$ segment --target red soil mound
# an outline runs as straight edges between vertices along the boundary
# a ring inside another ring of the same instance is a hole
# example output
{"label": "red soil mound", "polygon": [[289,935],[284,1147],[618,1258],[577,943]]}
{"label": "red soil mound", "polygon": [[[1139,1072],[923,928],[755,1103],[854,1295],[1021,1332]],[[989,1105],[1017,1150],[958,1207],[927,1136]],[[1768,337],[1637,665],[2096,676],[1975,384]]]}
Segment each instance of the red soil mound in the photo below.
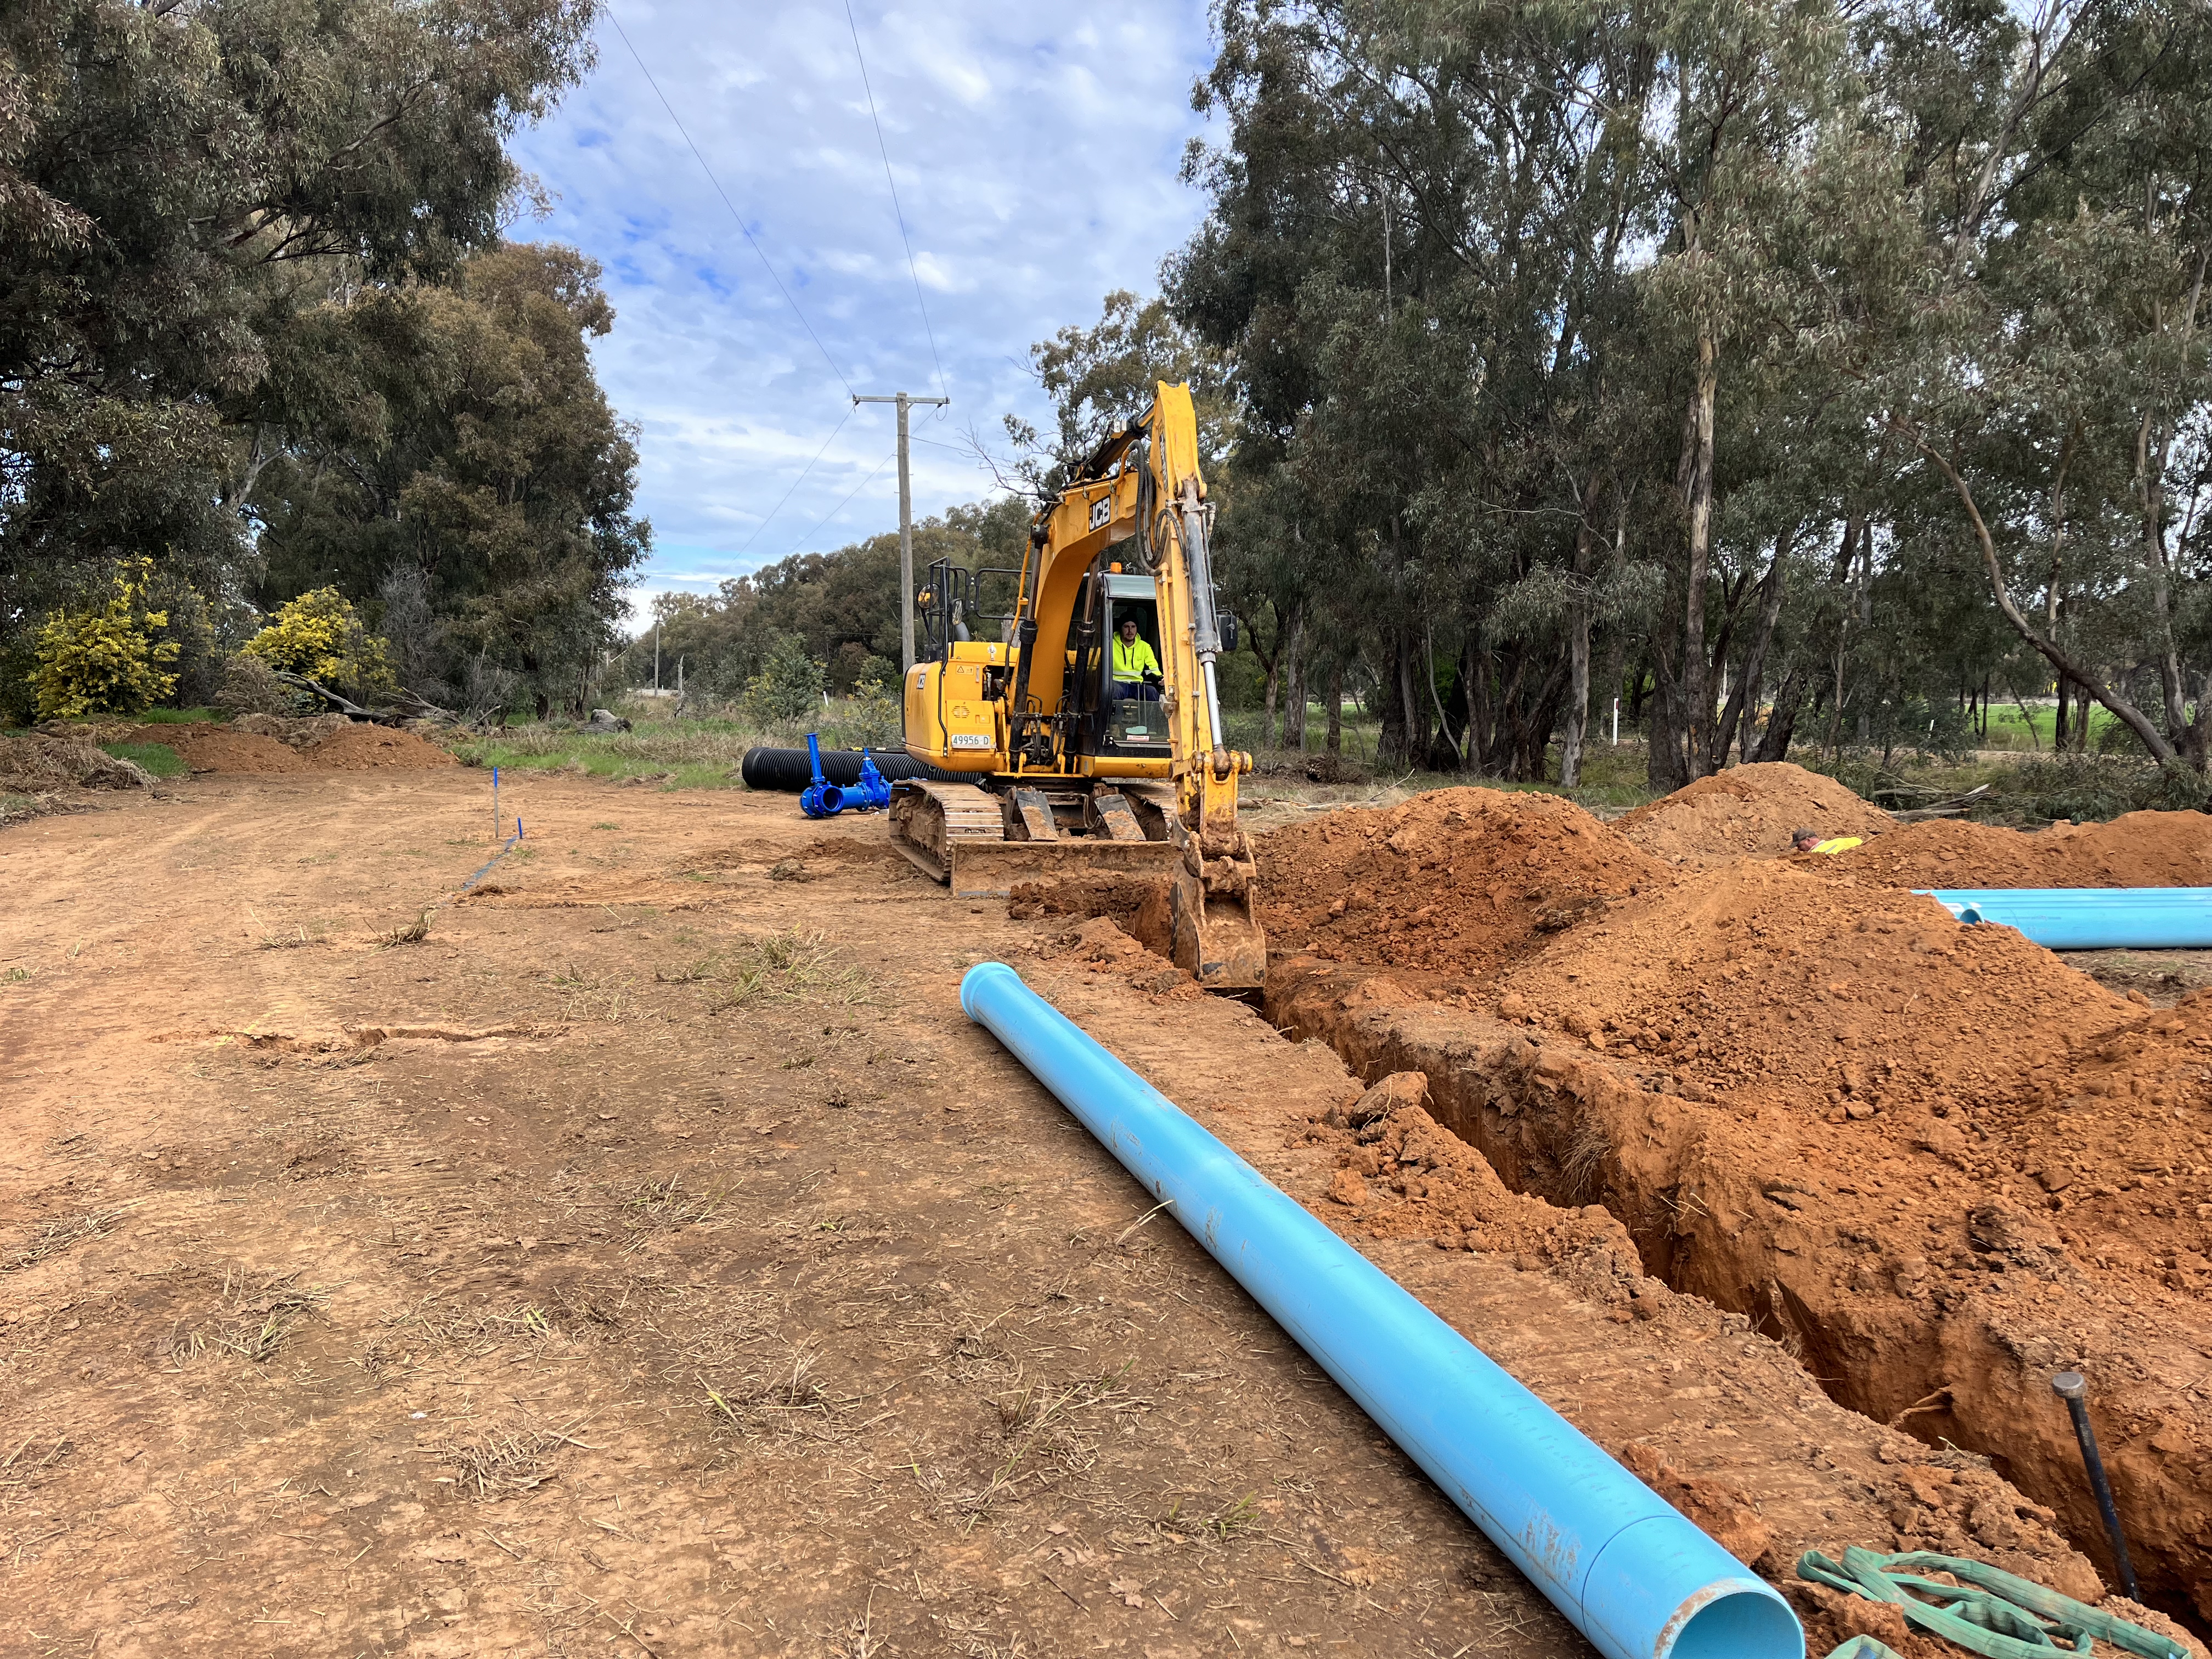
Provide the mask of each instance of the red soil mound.
{"label": "red soil mound", "polygon": [[2008,927],[1960,926],[1931,898],[1827,879],[1786,863],[1742,863],[1702,872],[1618,909],[1508,975],[1501,1006],[1508,1017],[1540,1017],[1607,1048],[1633,1046],[1709,1088],[1747,1091],[1802,1109],[1902,1112],[1945,1105],[1957,1110],[2043,1097],[2061,1086],[2056,1068],[2075,1031],[2129,1016],[2133,1006]]}
{"label": "red soil mound", "polygon": [[457,765],[455,756],[408,731],[353,722],[333,732],[303,751],[303,758],[308,769],[319,770],[346,770],[395,768],[420,769]]}
{"label": "red soil mound", "polygon": [[137,726],[100,740],[169,744],[194,774],[245,775],[450,766],[459,763],[451,753],[411,732],[342,720],[332,728],[323,720],[279,721],[264,717],[250,717],[252,726],[201,722]]}
{"label": "red soil mound", "polygon": [[2139,811],[2100,824],[2057,824],[2037,834],[1957,820],[1935,820],[1903,827],[1826,861],[1836,872],[1909,888],[2136,887],[2212,885],[2212,817],[2203,813]]}
{"label": "red soil mound", "polygon": [[1787,763],[1763,763],[1740,766],[1694,782],[1616,821],[1615,830],[1652,855],[1677,862],[1704,863],[1751,855],[1771,856],[1789,852],[1792,830],[1803,826],[1819,830],[1824,836],[1878,836],[1891,829],[1894,820],[1837,781]]}
{"label": "red soil mound", "polygon": [[1427,793],[1391,809],[1346,809],[1257,837],[1262,919],[1274,950],[1309,949],[1328,959],[1465,974],[1480,973],[1526,951],[1539,937],[1601,908],[1604,902],[1669,878],[1671,872],[1576,805],[1559,797],[1461,787]]}
{"label": "red soil mound", "polygon": [[210,723],[196,722],[141,726],[131,732],[124,740],[136,744],[164,744],[173,749],[192,773],[245,774],[297,773],[309,769],[296,753],[276,738]]}

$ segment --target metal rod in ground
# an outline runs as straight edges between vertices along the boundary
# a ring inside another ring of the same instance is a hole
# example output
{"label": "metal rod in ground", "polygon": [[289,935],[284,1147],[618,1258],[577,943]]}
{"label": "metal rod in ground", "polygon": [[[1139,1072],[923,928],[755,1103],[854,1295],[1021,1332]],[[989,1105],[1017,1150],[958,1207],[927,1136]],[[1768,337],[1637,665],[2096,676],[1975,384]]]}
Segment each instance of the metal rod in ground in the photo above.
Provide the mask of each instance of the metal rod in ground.
{"label": "metal rod in ground", "polygon": [[495,841],[500,839],[503,823],[499,803],[499,769],[495,765],[492,769],[494,819]]}
{"label": "metal rod in ground", "polygon": [[2114,1500],[2086,1407],[2086,1379],[2081,1372],[2066,1371],[2052,1376],[2051,1386],[2067,1405],[2088,1476],[2114,1555],[2122,1594],[2140,1604],[2142,1598]]}

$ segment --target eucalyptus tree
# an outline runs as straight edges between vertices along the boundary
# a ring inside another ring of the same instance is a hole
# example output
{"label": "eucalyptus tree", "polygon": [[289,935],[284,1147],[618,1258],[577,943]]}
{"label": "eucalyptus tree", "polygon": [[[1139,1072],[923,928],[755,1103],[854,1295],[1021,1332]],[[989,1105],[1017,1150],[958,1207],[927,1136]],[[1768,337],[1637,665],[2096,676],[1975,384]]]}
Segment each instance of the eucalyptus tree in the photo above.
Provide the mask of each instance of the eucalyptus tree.
{"label": "eucalyptus tree", "polygon": [[2203,279],[2212,244],[2212,120],[2201,91],[2212,68],[2212,21],[2201,6],[2160,0],[2042,0],[2031,10],[1899,4],[1869,18],[1867,58],[1877,67],[1866,118],[1895,157],[1885,191],[1860,203],[1848,246],[1838,248],[1832,363],[1858,383],[1868,416],[1893,435],[1944,497],[1999,617],[2059,681],[2107,708],[2154,757],[2205,767],[2212,665],[2200,525],[2212,465],[2205,441],[2212,395]]}
{"label": "eucalyptus tree", "polygon": [[209,591],[235,590],[252,554],[237,510],[254,467],[275,451],[252,417],[282,336],[306,310],[362,286],[440,281],[466,252],[493,242],[525,181],[505,143],[588,67],[594,0],[13,0],[0,10],[0,658],[18,653],[26,625],[63,594],[82,564],[141,553],[177,568]]}

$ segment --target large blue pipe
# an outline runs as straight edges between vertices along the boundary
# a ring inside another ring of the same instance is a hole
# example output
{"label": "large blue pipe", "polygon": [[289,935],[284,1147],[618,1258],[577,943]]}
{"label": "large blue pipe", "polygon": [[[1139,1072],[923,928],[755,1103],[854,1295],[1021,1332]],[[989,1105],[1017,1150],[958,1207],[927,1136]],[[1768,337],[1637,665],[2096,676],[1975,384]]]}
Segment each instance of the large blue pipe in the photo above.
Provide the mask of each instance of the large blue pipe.
{"label": "large blue pipe", "polygon": [[2054,950],[2197,948],[2212,947],[2212,888],[1919,890],[1940,901],[1960,921],[2012,926],[2033,941]]}
{"label": "large blue pipe", "polygon": [[1804,1635],[1780,1595],[1381,1271],[1028,988],[1011,967],[987,962],[964,975],[961,1005],[1028,1067],[1379,1425],[1609,1659],[1804,1659]]}

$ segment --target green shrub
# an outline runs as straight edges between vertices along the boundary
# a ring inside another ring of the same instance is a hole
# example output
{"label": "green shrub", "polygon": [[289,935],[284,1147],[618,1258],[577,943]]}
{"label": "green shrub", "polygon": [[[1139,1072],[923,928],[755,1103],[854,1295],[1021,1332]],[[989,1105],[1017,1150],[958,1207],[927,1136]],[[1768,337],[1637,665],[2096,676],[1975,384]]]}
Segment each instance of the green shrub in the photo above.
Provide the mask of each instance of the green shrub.
{"label": "green shrub", "polygon": [[177,676],[165,671],[179,653],[176,642],[156,641],[155,634],[167,624],[167,613],[144,608],[153,561],[142,557],[124,561],[114,575],[112,590],[103,606],[76,612],[58,611],[51,616],[37,634],[33,680],[41,719],[69,719],[102,714],[136,714],[172,690]]}
{"label": "green shrub", "polygon": [[846,738],[848,746],[865,746],[878,751],[900,751],[904,746],[903,713],[900,677],[896,668],[885,659],[872,657],[848,702],[850,723]]}
{"label": "green shrub", "polygon": [[273,670],[296,674],[343,691],[362,692],[398,689],[386,657],[385,642],[368,631],[349,601],[332,586],[302,594],[281,607],[243,649]]}
{"label": "green shrub", "polygon": [[820,713],[825,685],[824,667],[808,654],[802,641],[791,635],[779,638],[764,658],[760,671],[747,682],[742,699],[747,710],[756,719],[765,723],[794,722]]}

